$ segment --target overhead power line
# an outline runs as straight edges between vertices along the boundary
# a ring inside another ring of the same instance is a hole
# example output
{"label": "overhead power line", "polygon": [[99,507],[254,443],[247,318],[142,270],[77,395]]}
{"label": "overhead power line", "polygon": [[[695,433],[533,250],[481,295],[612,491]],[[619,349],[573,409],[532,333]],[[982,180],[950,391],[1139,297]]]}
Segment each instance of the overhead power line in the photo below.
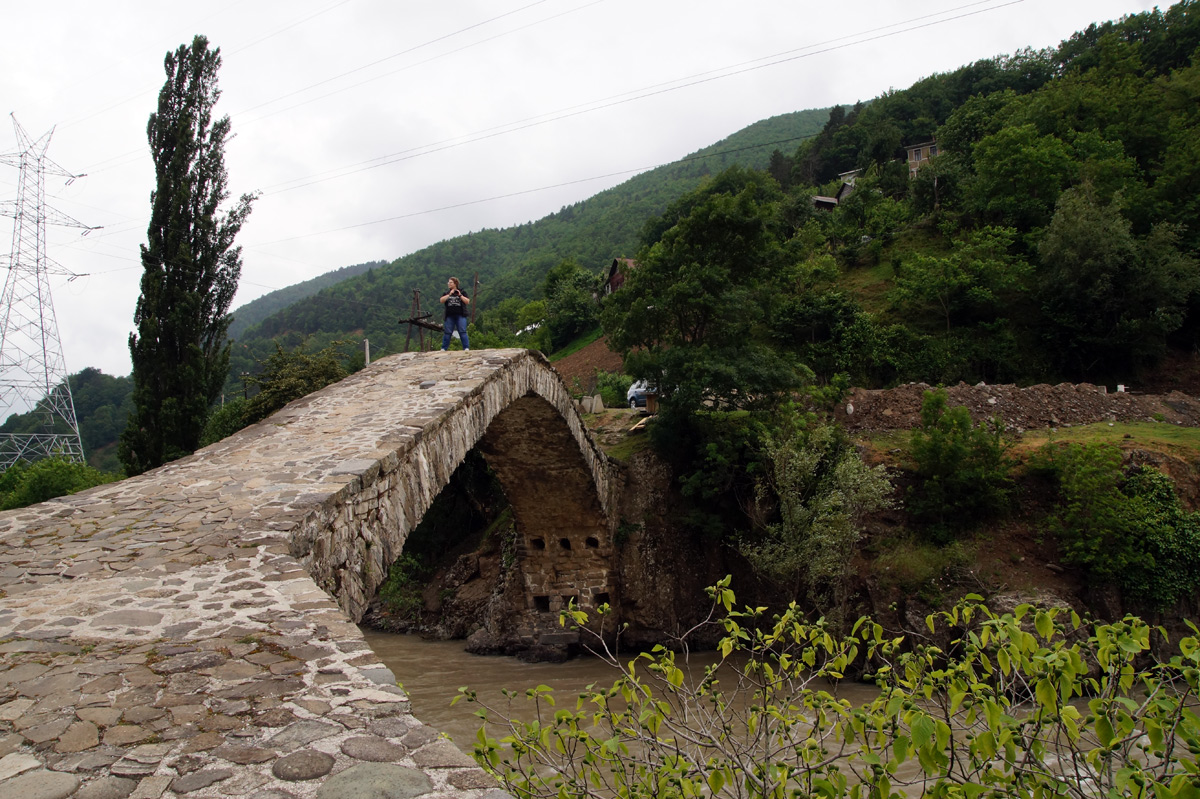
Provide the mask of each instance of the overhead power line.
{"label": "overhead power line", "polygon": [[697,155],[658,164],[627,169],[518,191],[421,210],[365,222],[245,246],[250,249],[379,224],[426,215],[433,213],[516,197],[623,175],[640,173],[667,166],[712,158],[757,149],[798,142],[814,137],[819,134],[810,134]]}
{"label": "overhead power line", "polygon": [[[400,215],[279,239],[242,245],[249,251],[276,244],[338,232],[475,205],[511,198],[622,175],[640,173],[663,167],[720,157],[750,150],[795,143],[812,138],[818,134],[804,135],[689,156],[674,161],[616,171],[484,198],[479,198],[449,205],[415,211]],[[88,275],[102,276],[141,267],[135,266],[90,273]],[[137,260],[127,256],[105,255],[111,258],[133,261]],[[282,288],[254,282],[260,287],[275,290]]]}
{"label": "overhead power line", "polygon": [[880,40],[1022,3],[1025,0],[1011,0],[998,4],[991,0],[977,0],[946,11],[914,17],[907,20],[713,70],[619,94],[606,98],[487,128],[468,134],[410,148],[313,175],[260,187],[263,193],[269,195],[311,186],[473,143],[637,101],[755,71]]}
{"label": "overhead power line", "polygon": [[[406,54],[420,50],[435,43],[446,40],[549,1],[539,0],[533,3],[437,37],[302,88],[288,92],[249,108],[240,110],[231,116],[236,116],[268,106],[288,98],[311,90]],[[593,0],[593,2],[482,40],[404,68],[360,82],[288,107],[269,112],[252,119],[239,122],[239,127],[249,125],[283,112],[341,93],[406,69],[473,48],[479,45],[543,23],[605,1]],[[105,160],[90,169],[92,173],[125,165],[132,159],[141,157],[142,149],[128,151]],[[282,28],[232,52],[241,52],[332,9],[326,9],[301,21]],[[138,94],[71,122],[84,121],[113,108],[118,107],[147,94],[151,90],[144,90]]]}
{"label": "overhead power line", "polygon": [[[267,186],[263,193],[273,194],[313,185],[448,149],[599,110],[821,54],[856,46],[1018,4],[1025,0],[1009,0],[998,4],[993,0],[976,0],[944,11],[913,17],[903,21],[858,32],[670,81],[481,130],[475,133],[374,158],[332,171]],[[613,172],[484,198],[480,198],[325,230],[246,246],[255,248],[486,203],[648,170],[667,165],[657,164]],[[401,52],[409,52],[540,4],[547,0],[540,1],[465,28]],[[117,269],[95,274],[105,274],[127,270]],[[781,144],[800,139],[778,141]]]}
{"label": "overhead power line", "polygon": [[[346,77],[350,76],[400,57],[431,46],[439,42],[445,41],[475,29],[500,20],[542,4],[549,0],[536,0],[536,2],[467,26],[447,34],[442,35],[355,68],[330,77],[296,90],[280,95],[273,99],[242,110],[238,113],[248,113]],[[360,83],[339,90],[335,94],[364,84]],[[451,52],[457,52],[478,45],[478,42]],[[543,20],[523,27],[531,27],[546,20]],[[508,33],[490,38],[498,38]],[[267,114],[257,119],[266,118]],[[572,9],[569,13],[579,9]],[[384,76],[377,76],[374,80]]]}

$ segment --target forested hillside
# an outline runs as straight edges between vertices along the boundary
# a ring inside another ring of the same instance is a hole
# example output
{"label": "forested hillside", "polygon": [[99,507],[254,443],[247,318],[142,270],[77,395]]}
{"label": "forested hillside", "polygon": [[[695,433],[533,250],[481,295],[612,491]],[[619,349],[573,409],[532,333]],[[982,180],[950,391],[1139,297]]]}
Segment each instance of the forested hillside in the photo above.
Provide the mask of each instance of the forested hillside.
{"label": "forested hillside", "polygon": [[[121,468],[116,452],[116,442],[132,409],[132,381],[130,377],[114,377],[90,367],[68,377],[85,456],[89,465],[105,472],[120,472]],[[0,432],[21,434],[39,432],[44,421],[39,413],[12,414],[0,427]],[[55,431],[65,433],[65,426],[61,426]]]}
{"label": "forested hillside", "polygon": [[[459,236],[322,291],[267,318],[239,337],[232,376],[252,371],[278,340],[286,347],[368,337],[376,354],[400,350],[414,289],[421,289],[423,309],[437,311],[436,297],[448,274],[481,281],[473,334],[484,347],[516,342],[516,331],[542,322],[542,332],[523,343],[551,350],[597,324],[596,278],[617,257],[638,257],[679,214],[646,225],[678,198],[732,164],[766,171],[780,193],[769,201],[788,253],[777,269],[803,268],[786,308],[769,308],[778,340],[825,379],[844,371],[857,384],[879,386],[912,380],[936,382],[1071,379],[1130,382],[1160,361],[1171,347],[1187,352],[1197,341],[1195,252],[1200,234],[1200,148],[1196,113],[1200,81],[1192,57],[1200,32],[1194,1],[1089,27],[1057,48],[986,59],[855,106],[787,115],[762,122],[673,165],[656,169],[532,224]],[[811,197],[836,195],[848,173],[854,188],[832,211],[816,211]],[[911,174],[905,156],[912,145],[933,142],[938,151]]]}
{"label": "forested hillside", "polygon": [[530,301],[540,295],[541,284],[550,269],[569,256],[593,271],[607,266],[613,258],[633,255],[639,243],[639,232],[646,219],[659,213],[679,195],[699,185],[704,178],[736,163],[765,169],[775,149],[793,149],[799,141],[818,132],[828,116],[828,109],[795,112],[761,121],[678,162],[649,171],[540,220],[501,230],[489,229],[444,241],[321,291],[274,314],[236,337],[229,390],[240,390],[239,374],[257,371],[258,364],[273,351],[275,338],[289,348],[307,340],[315,349],[341,337],[370,338],[373,354],[402,350],[406,331],[396,321],[409,313],[414,288],[421,291],[423,309],[434,310],[448,275],[455,274],[469,287],[478,272],[481,284],[478,308],[485,311],[512,297]]}
{"label": "forested hillside", "polygon": [[371,261],[334,270],[312,279],[270,292],[233,310],[234,319],[228,331],[229,338],[237,339],[249,328],[257,324],[274,313],[341,281],[387,265],[387,261]]}
{"label": "forested hillside", "polygon": [[[598,322],[628,375],[654,386],[658,409],[639,438],[613,446],[624,457],[649,443],[672,484],[633,508],[655,508],[623,522],[633,537],[652,529],[666,551],[722,553],[735,565],[716,573],[753,572],[764,610],[790,602],[834,627],[886,606],[896,627],[910,625],[914,607],[942,607],[968,592],[993,595],[1011,590],[1011,571],[1059,576],[1086,609],[1115,619],[1130,611],[1162,618],[1195,611],[1200,583],[1200,513],[1196,513],[1196,428],[1159,410],[1138,414],[1138,425],[1120,425],[1110,404],[1099,433],[1072,426],[1074,395],[1102,396],[1096,385],[1035,392],[1065,404],[1040,416],[1050,431],[1010,430],[1001,422],[1013,392],[980,385],[978,418],[948,390],[912,385],[908,429],[871,441],[853,440],[841,422],[855,414],[850,387],[928,384],[1087,381],[1114,386],[1153,380],[1168,357],[1195,365],[1200,323],[1200,1],[1188,1],[1087,29],[1056,48],[980,62],[848,110],[833,109],[818,136],[771,155],[767,170],[732,166],[673,200],[642,226],[635,264],[622,265],[623,284],[595,300],[596,266],[575,255],[554,264],[542,282],[542,299],[489,312],[541,325],[529,338],[557,346]],[[1162,405],[1173,413],[1193,402],[1176,395]],[[505,341],[486,320],[477,333]],[[602,396],[618,380],[599,380]]]}
{"label": "forested hillside", "polygon": [[[1093,382],[1114,387],[1151,381],[1167,357],[1195,365],[1200,319],[1200,2],[1191,1],[1090,28],[1053,51],[1029,52],[929,79],[844,114],[834,110],[820,135],[775,159],[770,173],[733,167],[678,200],[644,228],[637,266],[600,306],[599,321],[629,374],[657,387],[658,412],[647,436],[675,474],[682,501],[670,510],[687,532],[725,543],[782,592],[831,619],[853,607],[855,557],[875,554],[874,580],[898,564],[886,554],[908,550],[941,575],[957,557],[1000,533],[1001,521],[1023,510],[1030,535],[1052,542],[1043,559],[1068,566],[1083,585],[1111,587],[1136,612],[1160,612],[1194,600],[1200,581],[1200,517],[1181,504],[1172,478],[1112,444],[1077,439],[1064,429],[1018,466],[1013,435],[998,422],[976,421],[943,390],[924,393],[918,430],[889,444],[897,460],[869,470],[829,410],[843,407],[851,385]],[[866,554],[860,545],[866,515],[890,506],[897,509]],[[853,190],[835,205],[823,200],[843,186],[810,182],[855,171]],[[922,143],[919,162],[900,160]],[[1173,429],[1159,413],[1148,424]]]}
{"label": "forested hillside", "polygon": [[[1047,380],[1060,378],[1129,383],[1159,363],[1171,347],[1190,353],[1197,343],[1197,249],[1200,244],[1200,66],[1194,62],[1200,27],[1196,2],[1181,2],[1170,8],[1090,27],[1054,51],[1030,52],[929,79],[830,121],[821,135],[793,155],[792,187],[856,168],[863,174],[852,197],[828,215],[819,215],[805,257],[835,256],[837,271],[821,273],[787,315],[794,335],[810,340],[800,358],[826,374],[844,368],[859,383]],[[940,152],[909,176],[903,146],[935,139]]]}

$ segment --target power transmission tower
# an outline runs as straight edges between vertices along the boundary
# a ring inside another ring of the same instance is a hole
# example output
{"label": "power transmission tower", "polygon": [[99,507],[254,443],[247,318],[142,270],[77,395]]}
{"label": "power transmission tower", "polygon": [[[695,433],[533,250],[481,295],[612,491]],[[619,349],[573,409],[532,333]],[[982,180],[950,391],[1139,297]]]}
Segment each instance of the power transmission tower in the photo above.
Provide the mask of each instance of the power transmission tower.
{"label": "power transmission tower", "polygon": [[34,141],[12,116],[19,149],[16,153],[0,154],[0,163],[19,168],[16,201],[0,202],[0,214],[14,218],[12,248],[0,308],[0,413],[5,420],[12,413],[33,409],[38,424],[34,433],[0,433],[0,472],[18,461],[58,455],[80,463],[85,460],[49,285],[50,271],[73,278],[78,276],[53,263],[46,255],[46,223],[82,228],[87,232],[93,229],[45,205],[45,175],[65,176],[69,182],[78,177],[48,159],[46,152],[53,129]]}

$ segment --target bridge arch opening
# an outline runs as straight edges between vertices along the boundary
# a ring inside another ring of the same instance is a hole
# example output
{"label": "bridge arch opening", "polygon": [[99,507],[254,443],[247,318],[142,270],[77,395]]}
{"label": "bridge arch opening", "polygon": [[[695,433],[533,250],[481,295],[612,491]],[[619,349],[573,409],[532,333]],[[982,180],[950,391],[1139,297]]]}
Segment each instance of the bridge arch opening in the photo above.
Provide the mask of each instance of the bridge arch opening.
{"label": "bridge arch opening", "polygon": [[[398,568],[412,568],[414,556],[435,558],[437,569],[426,568],[424,576],[433,578],[435,586],[419,598],[426,617],[436,619],[439,632],[448,637],[472,637],[479,651],[510,652],[536,646],[571,646],[578,635],[559,626],[558,613],[572,602],[586,608],[598,607],[614,596],[612,536],[593,473],[568,422],[557,407],[534,392],[518,398],[498,413],[447,480],[397,555]],[[396,566],[390,566],[394,578],[382,587],[384,596],[394,589]],[[474,529],[454,529],[459,522],[472,524]],[[406,601],[413,603],[417,598],[410,593]]]}

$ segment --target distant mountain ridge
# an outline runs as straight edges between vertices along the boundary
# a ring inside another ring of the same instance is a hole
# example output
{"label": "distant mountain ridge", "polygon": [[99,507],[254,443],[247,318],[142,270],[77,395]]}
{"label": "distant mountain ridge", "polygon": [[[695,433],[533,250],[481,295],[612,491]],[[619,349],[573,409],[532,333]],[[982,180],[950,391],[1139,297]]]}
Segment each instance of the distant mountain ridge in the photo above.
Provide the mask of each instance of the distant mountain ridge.
{"label": "distant mountain ridge", "polygon": [[829,108],[793,112],[757,122],[678,161],[648,171],[539,220],[503,229],[487,229],[445,240],[356,276],[346,276],[273,311],[257,322],[242,308],[236,334],[231,375],[257,371],[257,363],[273,350],[276,339],[287,348],[306,342],[311,346],[323,346],[332,340],[370,338],[373,354],[399,351],[404,345],[405,332],[396,321],[409,313],[415,291],[421,292],[423,310],[436,308],[436,293],[449,274],[456,274],[469,286],[477,273],[481,283],[477,306],[484,310],[512,297],[534,299],[548,270],[568,256],[597,271],[617,257],[634,255],[644,221],[663,212],[669,203],[707,178],[733,165],[766,169],[775,150],[793,151],[803,139],[818,134],[829,117]]}
{"label": "distant mountain ridge", "polygon": [[235,339],[240,337],[244,331],[273,314],[340,281],[351,278],[364,273],[371,269],[387,266],[388,262],[383,259],[344,267],[328,272],[309,280],[267,293],[237,308],[232,312],[234,319],[228,332],[229,337]]}

